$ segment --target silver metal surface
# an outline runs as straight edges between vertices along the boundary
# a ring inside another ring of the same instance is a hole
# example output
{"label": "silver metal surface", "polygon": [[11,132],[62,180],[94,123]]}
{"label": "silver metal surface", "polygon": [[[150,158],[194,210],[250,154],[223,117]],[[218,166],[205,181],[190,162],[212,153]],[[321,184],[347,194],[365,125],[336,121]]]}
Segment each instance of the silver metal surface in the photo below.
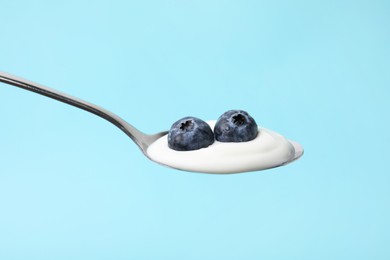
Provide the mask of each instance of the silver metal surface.
{"label": "silver metal surface", "polygon": [[[145,134],[115,114],[103,108],[93,104],[45,86],[2,72],[0,72],[0,82],[15,86],[26,90],[31,91],[62,102],[79,108],[96,115],[108,121],[120,129],[134,141],[144,154],[147,157],[152,160],[148,155],[147,152],[148,147],[158,139],[169,132],[165,131],[151,135]],[[274,166],[273,168],[288,164],[300,158],[303,153],[303,149],[301,145],[294,141],[290,141],[293,146],[294,146],[295,152],[294,156],[287,161],[279,165]],[[159,163],[159,164],[173,168],[172,166]]]}
{"label": "silver metal surface", "polygon": [[147,156],[147,149],[155,140],[168,133],[165,131],[151,135],[146,134],[137,129],[133,126],[118,116],[111,112],[105,109],[93,104],[80,99],[61,92],[39,84],[21,78],[4,72],[0,72],[0,82],[15,86],[23,89],[37,93],[62,102],[79,108],[94,114],[108,121],[113,124],[120,129],[134,141],[145,155]]}

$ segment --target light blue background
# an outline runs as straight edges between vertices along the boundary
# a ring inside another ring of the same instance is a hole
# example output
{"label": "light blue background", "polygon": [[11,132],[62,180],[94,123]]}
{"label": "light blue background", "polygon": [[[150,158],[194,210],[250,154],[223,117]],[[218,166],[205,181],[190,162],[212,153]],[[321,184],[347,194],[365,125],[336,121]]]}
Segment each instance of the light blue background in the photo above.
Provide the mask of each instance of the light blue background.
{"label": "light blue background", "polygon": [[107,108],[147,133],[165,130],[177,119],[189,115],[213,120],[226,110],[237,108],[248,110],[259,123],[303,144],[306,152],[302,159],[288,166],[260,172],[223,176],[182,172],[162,167],[146,159],[126,135],[109,123],[88,113],[27,91],[0,83],[0,259],[347,259],[390,259],[390,173],[389,169],[390,53],[390,5],[387,1],[86,1],[1,1],[0,70],[41,83]]}

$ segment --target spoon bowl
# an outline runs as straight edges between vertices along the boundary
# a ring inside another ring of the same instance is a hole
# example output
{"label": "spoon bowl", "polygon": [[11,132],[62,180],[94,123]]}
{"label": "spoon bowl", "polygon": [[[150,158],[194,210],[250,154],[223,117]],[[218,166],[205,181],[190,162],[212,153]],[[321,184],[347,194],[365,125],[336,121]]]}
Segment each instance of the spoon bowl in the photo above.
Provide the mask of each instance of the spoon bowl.
{"label": "spoon bowl", "polygon": [[[130,137],[147,158],[160,164],[166,166],[180,170],[191,171],[198,171],[191,168],[178,166],[174,163],[165,163],[155,159],[147,153],[150,146],[158,141],[168,133],[168,131],[164,131],[154,134],[146,134],[133,126],[115,114],[103,108],[88,102],[48,87],[30,81],[4,72],[0,72],[0,82],[14,86],[51,98],[94,114],[108,121],[123,131],[126,135]],[[303,149],[301,145],[292,141],[286,141],[290,143],[293,148],[292,154],[282,161],[278,161],[278,163],[257,169],[255,170],[262,170],[285,165],[294,161],[301,157],[303,153]],[[206,170],[200,170],[205,173],[229,173],[246,171],[248,170],[236,171],[210,171]]]}

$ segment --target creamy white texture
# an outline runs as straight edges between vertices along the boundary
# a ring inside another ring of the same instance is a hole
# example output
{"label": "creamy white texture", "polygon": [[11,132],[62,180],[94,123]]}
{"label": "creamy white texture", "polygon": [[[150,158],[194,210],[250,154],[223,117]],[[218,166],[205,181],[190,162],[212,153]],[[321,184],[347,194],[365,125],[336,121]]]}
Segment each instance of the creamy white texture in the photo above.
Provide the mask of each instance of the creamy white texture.
{"label": "creamy white texture", "polygon": [[[234,143],[226,143],[216,141],[208,147],[192,151],[177,151],[168,147],[167,135],[162,137],[155,142],[148,148],[147,153],[150,158],[155,161],[162,164],[183,170],[189,171],[211,173],[234,173],[259,170],[262,170],[282,165],[292,159],[295,155],[295,151],[294,147],[286,138],[279,134],[270,130],[263,128],[259,128],[259,135],[253,140],[248,142]],[[213,130],[216,121],[209,121],[208,123]]]}

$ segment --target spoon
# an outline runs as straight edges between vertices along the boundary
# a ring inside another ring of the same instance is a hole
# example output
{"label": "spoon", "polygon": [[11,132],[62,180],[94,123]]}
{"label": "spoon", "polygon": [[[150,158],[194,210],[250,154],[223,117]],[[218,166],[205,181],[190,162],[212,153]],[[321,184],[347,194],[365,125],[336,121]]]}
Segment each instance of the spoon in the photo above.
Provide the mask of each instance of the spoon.
{"label": "spoon", "polygon": [[120,129],[133,140],[145,155],[149,158],[146,151],[147,151],[148,146],[161,137],[167,134],[169,132],[165,131],[151,135],[146,134],[140,131],[115,114],[105,109],[93,104],[72,96],[66,94],[61,92],[33,82],[8,74],[9,73],[0,72],[0,82],[15,86],[20,88],[34,92],[65,103],[79,108],[94,114],[108,121],[113,124]]}
{"label": "spoon", "polygon": [[[184,170],[177,167],[161,163],[154,160],[148,155],[147,151],[150,145],[168,133],[168,131],[164,131],[150,135],[142,132],[115,114],[103,108],[93,104],[72,96],[39,84],[21,78],[4,72],[0,72],[0,82],[15,86],[26,90],[34,92],[76,107],[96,115],[108,121],[123,131],[126,135],[130,137],[141,150],[146,157],[162,165],[181,170]],[[296,160],[302,156],[303,150],[302,146],[293,141],[289,141],[295,149],[295,153],[289,160],[269,168],[272,168],[288,164]]]}

